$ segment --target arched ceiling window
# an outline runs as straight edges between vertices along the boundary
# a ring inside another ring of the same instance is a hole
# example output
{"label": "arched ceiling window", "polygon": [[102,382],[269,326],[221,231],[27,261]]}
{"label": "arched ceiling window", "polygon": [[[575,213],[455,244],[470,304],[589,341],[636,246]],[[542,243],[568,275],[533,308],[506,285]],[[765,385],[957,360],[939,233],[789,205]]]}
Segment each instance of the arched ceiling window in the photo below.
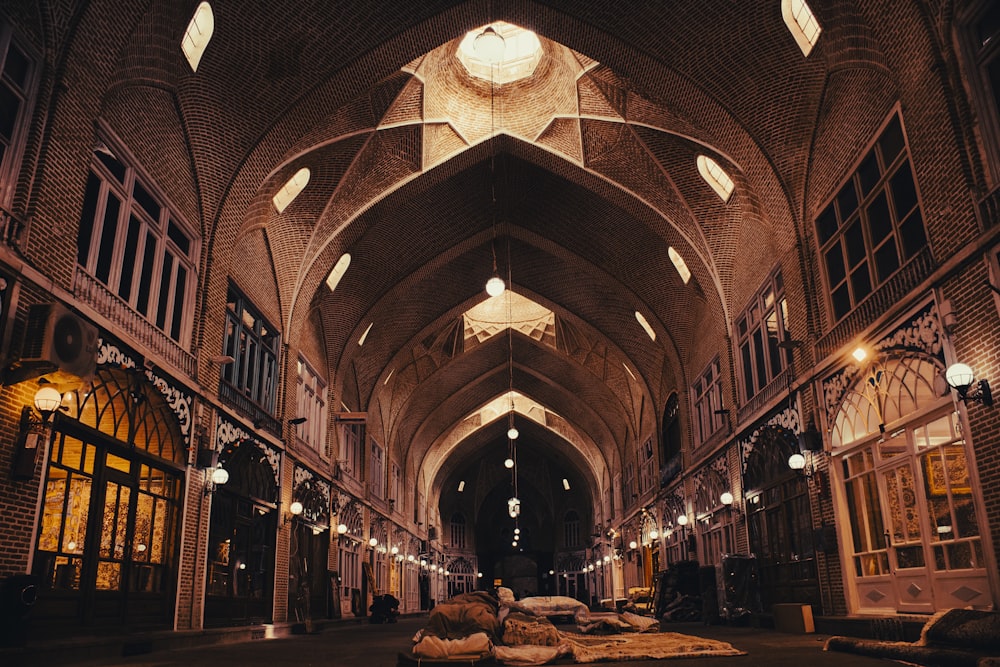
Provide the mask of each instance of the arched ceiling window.
{"label": "arched ceiling window", "polygon": [[808,56],[818,40],[822,30],[808,4],[803,0],[782,0],[782,16],[789,30],[802,51],[804,56]]}
{"label": "arched ceiling window", "polygon": [[274,197],[272,201],[278,213],[283,213],[286,208],[301,192],[306,186],[310,179],[310,169],[301,167]]}
{"label": "arched ceiling window", "polygon": [[704,155],[699,155],[697,159],[697,167],[703,179],[707,182],[720,198],[723,202],[727,202],[731,195],[734,189],[734,184],[729,175],[712,159]]}
{"label": "arched ceiling window", "polygon": [[209,2],[202,2],[198,6],[183,36],[181,48],[192,70],[196,72],[201,59],[214,31],[214,14]]}
{"label": "arched ceiling window", "polygon": [[691,273],[682,256],[672,247],[668,247],[668,255],[685,285],[688,283],[691,277]]}

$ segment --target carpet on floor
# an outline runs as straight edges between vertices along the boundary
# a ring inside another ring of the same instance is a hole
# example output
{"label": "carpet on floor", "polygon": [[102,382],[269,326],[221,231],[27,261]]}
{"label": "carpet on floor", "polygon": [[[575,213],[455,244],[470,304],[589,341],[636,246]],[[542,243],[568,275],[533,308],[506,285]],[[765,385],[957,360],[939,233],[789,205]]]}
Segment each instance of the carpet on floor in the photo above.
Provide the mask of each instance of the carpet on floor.
{"label": "carpet on floor", "polygon": [[586,663],[605,661],[620,661],[679,658],[705,656],[737,656],[747,654],[726,642],[673,632],[649,633],[633,633],[618,635],[592,636],[561,632],[560,634],[570,646],[575,662]]}

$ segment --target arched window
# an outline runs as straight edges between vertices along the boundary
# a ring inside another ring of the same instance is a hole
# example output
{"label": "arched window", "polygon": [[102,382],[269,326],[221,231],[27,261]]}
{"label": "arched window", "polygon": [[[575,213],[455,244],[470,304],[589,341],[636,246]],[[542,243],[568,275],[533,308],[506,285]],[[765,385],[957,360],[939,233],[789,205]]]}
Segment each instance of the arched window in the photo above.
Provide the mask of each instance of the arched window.
{"label": "arched window", "polygon": [[716,161],[704,155],[697,156],[697,167],[702,177],[716,193],[724,203],[728,200],[734,190],[734,184],[730,177],[719,165]]}
{"label": "arched window", "polygon": [[278,213],[283,213],[289,204],[299,195],[309,182],[310,178],[310,170],[307,168],[302,168],[297,171],[273,198],[273,204]]}
{"label": "arched window", "polygon": [[200,3],[187,27],[181,44],[182,50],[192,70],[196,72],[201,59],[214,31],[214,14],[208,1]]}
{"label": "arched window", "polygon": [[808,56],[818,40],[822,30],[811,9],[804,0],[782,0],[781,7],[784,21],[804,55]]}

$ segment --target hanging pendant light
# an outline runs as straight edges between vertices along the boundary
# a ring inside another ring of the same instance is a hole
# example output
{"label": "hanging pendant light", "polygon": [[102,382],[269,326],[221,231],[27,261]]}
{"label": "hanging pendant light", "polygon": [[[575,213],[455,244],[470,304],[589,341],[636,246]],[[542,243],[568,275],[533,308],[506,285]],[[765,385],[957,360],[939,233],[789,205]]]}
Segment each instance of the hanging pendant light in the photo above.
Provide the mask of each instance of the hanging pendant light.
{"label": "hanging pendant light", "polygon": [[486,283],[485,287],[487,294],[491,297],[498,297],[505,291],[506,287],[505,282],[497,275],[493,275]]}

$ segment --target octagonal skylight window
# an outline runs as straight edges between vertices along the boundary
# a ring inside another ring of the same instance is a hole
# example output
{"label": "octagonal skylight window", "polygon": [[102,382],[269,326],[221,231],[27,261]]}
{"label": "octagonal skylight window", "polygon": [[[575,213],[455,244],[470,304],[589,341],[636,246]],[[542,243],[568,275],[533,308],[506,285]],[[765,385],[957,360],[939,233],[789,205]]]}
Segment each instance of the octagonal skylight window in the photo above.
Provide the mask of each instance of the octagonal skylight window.
{"label": "octagonal skylight window", "polygon": [[[537,36],[531,31],[502,21],[498,21],[469,32],[460,44],[456,56],[468,72],[472,76],[499,84],[509,83],[532,75],[541,58],[542,52],[541,44]],[[502,40],[502,49],[497,55],[486,53],[483,47],[483,40],[479,40],[477,50],[477,39],[490,27]]]}

